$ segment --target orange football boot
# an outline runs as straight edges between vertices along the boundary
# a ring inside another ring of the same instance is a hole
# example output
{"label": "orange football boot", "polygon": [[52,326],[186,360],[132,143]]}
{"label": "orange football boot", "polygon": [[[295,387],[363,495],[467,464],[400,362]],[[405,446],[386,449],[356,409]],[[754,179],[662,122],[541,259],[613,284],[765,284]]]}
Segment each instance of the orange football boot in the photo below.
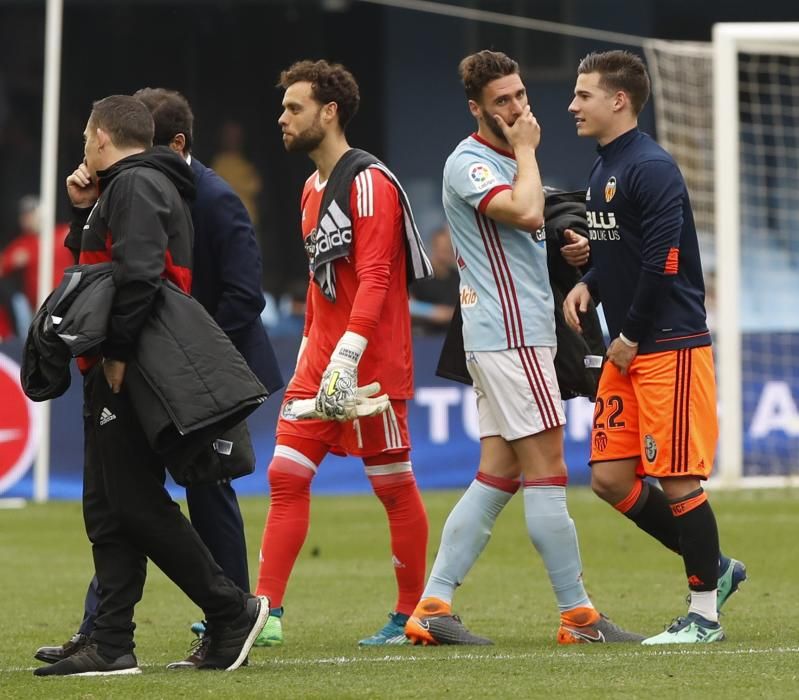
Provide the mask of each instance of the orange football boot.
{"label": "orange football boot", "polygon": [[587,607],[579,607],[561,613],[561,622],[557,635],[557,643],[562,645],[588,643],[641,642],[645,635],[629,632],[621,628],[604,615],[593,608]]}
{"label": "orange football boot", "polygon": [[432,645],[446,644],[465,645],[488,645],[493,644],[490,640],[474,635],[465,627],[458,616],[452,614],[451,605],[440,599],[433,597],[428,597],[419,602],[405,626],[405,635],[413,644]]}

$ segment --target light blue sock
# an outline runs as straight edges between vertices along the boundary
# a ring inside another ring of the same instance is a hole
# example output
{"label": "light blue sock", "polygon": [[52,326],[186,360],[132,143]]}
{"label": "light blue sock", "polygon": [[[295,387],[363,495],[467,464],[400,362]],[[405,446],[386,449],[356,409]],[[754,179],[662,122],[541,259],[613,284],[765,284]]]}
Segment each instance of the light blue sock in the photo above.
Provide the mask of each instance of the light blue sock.
{"label": "light blue sock", "polygon": [[460,585],[489,541],[494,524],[499,514],[511,498],[513,494],[474,480],[450,513],[443,529],[440,546],[422,598],[435,597],[451,604],[456,586]]}
{"label": "light blue sock", "polygon": [[560,610],[567,611],[579,606],[593,607],[586,593],[582,580],[582,568],[576,530],[567,510],[565,490],[564,486],[529,486],[524,488],[524,504],[525,516],[529,537],[544,561]]}

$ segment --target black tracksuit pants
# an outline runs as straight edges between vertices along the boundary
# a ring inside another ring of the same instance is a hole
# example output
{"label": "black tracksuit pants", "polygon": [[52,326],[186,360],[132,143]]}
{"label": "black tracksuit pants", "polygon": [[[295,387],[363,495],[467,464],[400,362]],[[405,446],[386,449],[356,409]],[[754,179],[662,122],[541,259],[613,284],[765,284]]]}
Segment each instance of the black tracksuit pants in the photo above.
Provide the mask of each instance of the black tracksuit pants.
{"label": "black tracksuit pants", "polygon": [[148,557],[201,608],[208,620],[220,624],[230,624],[243,613],[246,594],[227,578],[197,534],[164,487],[165,471],[159,457],[151,450],[124,387],[119,394],[112,394],[99,364],[85,378],[84,395],[85,464],[84,469],[83,507],[86,530],[93,547],[93,555],[101,596],[92,638],[106,654],[115,656],[133,649],[133,607],[141,599]]}
{"label": "black tracksuit pants", "polygon": [[[244,525],[235,490],[229,482],[218,484],[200,484],[186,488],[187,502],[191,523],[217,562],[229,578],[244,591],[250,592]],[[84,615],[79,632],[89,637],[94,628],[101,594],[96,576],[94,576],[89,585],[84,602]]]}

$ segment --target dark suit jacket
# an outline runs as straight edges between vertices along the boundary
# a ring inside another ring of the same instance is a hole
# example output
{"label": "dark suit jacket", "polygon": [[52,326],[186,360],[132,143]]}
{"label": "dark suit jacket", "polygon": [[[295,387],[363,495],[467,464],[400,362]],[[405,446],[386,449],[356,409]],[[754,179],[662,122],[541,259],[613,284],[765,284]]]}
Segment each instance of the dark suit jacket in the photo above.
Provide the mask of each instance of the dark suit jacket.
{"label": "dark suit jacket", "polygon": [[270,394],[280,389],[284,384],[273,348],[260,320],[260,314],[265,304],[261,287],[262,273],[262,260],[250,218],[240,199],[228,184],[212,170],[192,156],[190,164],[196,180],[196,198],[190,210],[195,231],[192,294],[208,312],[231,340]]}

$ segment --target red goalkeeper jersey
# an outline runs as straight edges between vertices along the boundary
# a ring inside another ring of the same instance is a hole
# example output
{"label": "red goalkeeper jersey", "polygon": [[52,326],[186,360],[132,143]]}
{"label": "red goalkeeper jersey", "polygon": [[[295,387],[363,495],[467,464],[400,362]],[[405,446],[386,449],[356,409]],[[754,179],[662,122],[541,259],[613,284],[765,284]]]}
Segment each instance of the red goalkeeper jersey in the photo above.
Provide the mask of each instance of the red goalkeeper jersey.
{"label": "red goalkeeper jersey", "polygon": [[[286,392],[286,398],[307,398],[315,396],[335,346],[345,331],[352,331],[367,338],[368,345],[358,367],[358,384],[362,386],[377,380],[391,399],[410,399],[413,393],[413,367],[403,213],[396,188],[382,172],[369,167],[354,178],[350,195],[353,241],[350,256],[333,261],[336,278],[336,302],[326,299],[315,282],[309,282],[304,335],[308,337],[308,343]],[[302,232],[304,241],[315,230],[326,183],[320,183],[316,171],[305,183],[302,198]]]}

